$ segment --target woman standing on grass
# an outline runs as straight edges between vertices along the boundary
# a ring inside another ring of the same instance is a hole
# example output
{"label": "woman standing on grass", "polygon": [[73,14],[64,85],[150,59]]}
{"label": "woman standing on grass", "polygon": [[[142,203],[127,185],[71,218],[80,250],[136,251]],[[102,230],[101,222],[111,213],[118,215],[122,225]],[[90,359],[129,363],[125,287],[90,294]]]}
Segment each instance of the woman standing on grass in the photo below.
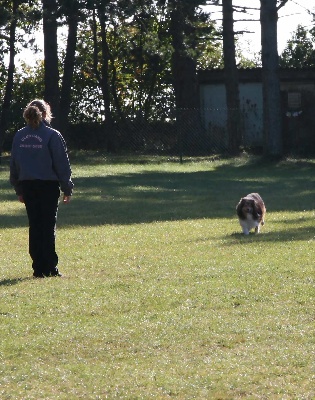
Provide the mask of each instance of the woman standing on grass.
{"label": "woman standing on grass", "polygon": [[58,262],[58,256],[55,250],[55,240],[56,226],[60,189],[64,193],[63,202],[69,204],[72,193],[73,185],[71,178],[71,170],[65,140],[59,132],[51,128],[50,123],[52,117],[50,107],[44,100],[34,100],[25,109],[23,115],[27,125],[15,134],[13,141],[10,164],[10,182],[14,188],[20,202],[25,204],[29,222],[29,253],[31,257],[34,277],[39,278],[50,276],[62,276],[57,268]]}

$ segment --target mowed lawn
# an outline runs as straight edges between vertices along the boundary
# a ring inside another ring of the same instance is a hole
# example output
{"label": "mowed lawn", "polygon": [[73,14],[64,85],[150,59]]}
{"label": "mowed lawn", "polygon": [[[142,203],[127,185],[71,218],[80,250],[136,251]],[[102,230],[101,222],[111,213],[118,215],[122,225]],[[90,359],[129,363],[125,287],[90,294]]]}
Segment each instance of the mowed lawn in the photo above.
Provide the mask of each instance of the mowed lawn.
{"label": "mowed lawn", "polygon": [[[0,236],[1,254],[0,287],[0,400],[82,399],[315,399],[315,276],[314,271],[315,237],[315,160],[289,160],[268,163],[256,158],[223,159],[201,158],[185,159],[183,165],[173,158],[108,156],[103,154],[80,153],[71,155],[75,192],[70,205],[60,205],[57,234],[57,246],[63,278],[33,279],[28,250],[27,214],[8,183],[8,158],[0,165]],[[259,192],[265,201],[267,209],[266,223],[260,235],[243,236],[234,210],[240,198],[250,192]]]}

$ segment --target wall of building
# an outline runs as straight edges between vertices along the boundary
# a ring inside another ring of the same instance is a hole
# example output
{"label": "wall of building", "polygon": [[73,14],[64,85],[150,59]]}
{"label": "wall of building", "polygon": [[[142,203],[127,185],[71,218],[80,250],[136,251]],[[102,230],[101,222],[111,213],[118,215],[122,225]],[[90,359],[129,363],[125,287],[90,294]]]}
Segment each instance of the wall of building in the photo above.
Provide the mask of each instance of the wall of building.
{"label": "wall of building", "polygon": [[[257,81],[252,83],[245,83],[239,85],[241,115],[240,116],[240,124],[243,137],[243,144],[246,146],[262,146],[263,142],[263,125],[262,102],[262,85]],[[225,86],[222,82],[215,84],[203,84],[200,86],[201,106],[204,117],[204,126],[209,136],[213,136],[213,140],[217,143],[227,147],[228,136],[226,128],[227,122],[226,93]]]}
{"label": "wall of building", "polygon": [[[301,70],[286,69],[279,71],[282,105],[283,142],[286,153],[315,153],[315,69]],[[226,148],[228,143],[227,124],[226,94],[224,80],[224,70],[199,71],[200,102],[204,128],[208,137],[220,149]],[[240,116],[240,125],[242,133],[244,147],[263,147],[263,106],[262,83],[262,68],[239,70]]]}

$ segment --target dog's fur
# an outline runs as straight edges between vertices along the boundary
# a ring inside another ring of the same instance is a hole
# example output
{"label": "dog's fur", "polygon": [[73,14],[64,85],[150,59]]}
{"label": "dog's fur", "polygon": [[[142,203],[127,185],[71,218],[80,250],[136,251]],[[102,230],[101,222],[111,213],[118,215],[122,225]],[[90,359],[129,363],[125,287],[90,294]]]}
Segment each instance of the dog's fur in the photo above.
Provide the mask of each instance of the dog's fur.
{"label": "dog's fur", "polygon": [[237,204],[236,209],[240,224],[245,235],[248,235],[251,230],[255,227],[255,233],[260,233],[260,228],[264,223],[265,216],[266,212],[266,208],[264,203],[261,197],[258,193],[251,193],[246,196],[240,199],[239,203]]}

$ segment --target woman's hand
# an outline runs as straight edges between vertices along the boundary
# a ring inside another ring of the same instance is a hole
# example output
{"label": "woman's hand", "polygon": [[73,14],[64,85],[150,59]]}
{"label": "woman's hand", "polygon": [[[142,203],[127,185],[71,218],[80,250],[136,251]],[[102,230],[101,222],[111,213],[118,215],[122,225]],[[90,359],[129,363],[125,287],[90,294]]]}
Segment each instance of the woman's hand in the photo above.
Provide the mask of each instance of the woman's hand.
{"label": "woman's hand", "polygon": [[70,202],[71,198],[71,196],[66,196],[64,195],[63,199],[63,203],[68,204]]}

